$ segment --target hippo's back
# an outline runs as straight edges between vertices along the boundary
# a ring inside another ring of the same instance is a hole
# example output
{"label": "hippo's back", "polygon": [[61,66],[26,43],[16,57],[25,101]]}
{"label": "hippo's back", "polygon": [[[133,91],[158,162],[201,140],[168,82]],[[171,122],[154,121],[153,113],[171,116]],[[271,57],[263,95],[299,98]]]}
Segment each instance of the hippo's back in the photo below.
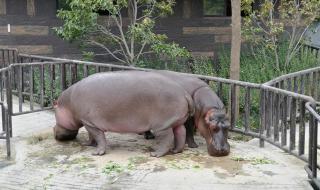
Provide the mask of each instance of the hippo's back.
{"label": "hippo's back", "polygon": [[164,76],[170,79],[175,81],[181,86],[192,96],[197,89],[208,86],[205,82],[195,77],[188,76],[180,74],[176,72],[163,70],[159,70],[161,71],[155,71],[155,72]]}

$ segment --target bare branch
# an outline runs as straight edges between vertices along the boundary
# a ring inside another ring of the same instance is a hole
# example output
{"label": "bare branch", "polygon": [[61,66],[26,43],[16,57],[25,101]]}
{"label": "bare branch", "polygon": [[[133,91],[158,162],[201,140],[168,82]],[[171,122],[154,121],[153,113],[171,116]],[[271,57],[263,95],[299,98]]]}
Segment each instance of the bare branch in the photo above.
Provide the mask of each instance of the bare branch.
{"label": "bare branch", "polygon": [[126,63],[125,61],[115,55],[115,52],[113,52],[108,48],[102,44],[93,40],[91,40],[87,41],[91,44],[98,46],[103,49],[107,51],[111,56],[117,60],[122,63]]}
{"label": "bare branch", "polygon": [[137,55],[137,59],[136,57],[137,61],[140,57],[141,56],[146,44],[146,42],[144,42],[143,45],[142,45],[140,50],[138,54]]}
{"label": "bare branch", "polygon": [[[126,53],[129,57],[130,58],[131,54],[130,56],[130,51],[125,37],[122,26],[122,17],[120,13],[119,16],[119,22],[118,19],[114,19],[116,23],[118,29],[120,33],[121,39],[122,42],[125,48],[126,52]],[[132,59],[128,59],[130,60]]]}

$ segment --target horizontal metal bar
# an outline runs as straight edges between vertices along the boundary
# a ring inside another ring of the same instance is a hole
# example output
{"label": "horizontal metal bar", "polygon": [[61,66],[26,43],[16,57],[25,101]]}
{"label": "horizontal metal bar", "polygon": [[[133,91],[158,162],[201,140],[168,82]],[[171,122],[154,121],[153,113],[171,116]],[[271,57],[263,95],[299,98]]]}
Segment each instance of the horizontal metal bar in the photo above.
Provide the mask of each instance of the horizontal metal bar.
{"label": "horizontal metal bar", "polygon": [[51,110],[54,108],[52,107],[48,107],[41,109],[37,109],[30,111],[26,111],[22,112],[12,113],[12,116],[16,116],[26,114],[38,112],[43,111]]}
{"label": "horizontal metal bar", "polygon": [[0,48],[0,51],[6,50],[5,51],[7,50],[12,51],[18,51],[18,49],[16,48],[11,48],[7,47],[3,48],[4,47]]}
{"label": "horizontal metal bar", "polygon": [[303,95],[296,93],[285,90],[270,86],[268,86],[264,84],[262,84],[261,87],[263,89],[277,93],[281,93],[282,95],[286,95],[290,97],[301,99],[306,101],[315,102],[315,100],[310,96]]}
{"label": "horizontal metal bar", "polygon": [[43,62],[38,62],[24,63],[20,63],[12,64],[8,67],[13,67],[20,66],[24,67],[25,66],[29,66],[33,65],[34,66],[38,66],[52,64],[57,64],[70,63],[68,62],[62,62],[64,61],[56,62],[50,61],[47,61]]}
{"label": "horizontal metal bar", "polygon": [[[30,57],[34,58],[47,60],[54,61],[59,61],[78,64],[83,64],[93,66],[110,67],[120,69],[134,70],[147,71],[152,71],[152,69],[147,69],[134,67],[117,65],[105,63],[88,62],[84,61],[74,60],[65,59],[48,57],[44,56],[37,56],[24,54],[20,54],[21,57],[31,58]],[[234,80],[216,77],[206,76],[194,74],[184,73],[175,72],[182,75],[191,76],[203,79],[204,80],[208,80],[212,81],[228,83],[229,84],[235,84],[239,86],[247,86],[253,88],[259,88],[260,86],[260,84],[253,83],[241,81]]]}
{"label": "horizontal metal bar", "polygon": [[233,128],[234,129],[230,129],[230,131],[238,133],[245,135],[251,136],[256,138],[260,138],[260,134],[258,133],[257,133],[250,131],[244,131],[243,129]]}
{"label": "horizontal metal bar", "polygon": [[306,105],[306,107],[311,114],[320,122],[320,116],[311,106],[312,102],[307,102]]}
{"label": "horizontal metal bar", "polygon": [[291,73],[284,75],[278,77],[272,80],[265,83],[263,84],[266,85],[271,85],[279,82],[283,80],[287,80],[286,79],[295,77],[300,76],[305,74],[314,72],[320,70],[320,67],[316,67],[314,68],[308,69],[292,73]]}

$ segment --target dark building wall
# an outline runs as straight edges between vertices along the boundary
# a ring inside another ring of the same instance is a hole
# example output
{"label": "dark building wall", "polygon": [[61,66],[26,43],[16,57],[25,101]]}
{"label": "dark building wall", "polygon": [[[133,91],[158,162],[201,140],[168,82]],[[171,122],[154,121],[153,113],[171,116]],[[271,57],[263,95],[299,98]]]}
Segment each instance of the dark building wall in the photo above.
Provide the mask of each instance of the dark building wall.
{"label": "dark building wall", "polygon": [[[61,22],[55,17],[56,11],[56,0],[34,0],[35,8],[35,16],[29,16],[26,10],[28,5],[26,4],[27,0],[7,0],[7,15],[0,15],[0,47],[16,47],[20,48],[22,52],[37,54],[53,55],[53,56],[77,58],[81,53],[78,47],[63,41],[54,34],[52,27],[61,25]],[[217,50],[222,46],[229,45],[231,38],[230,17],[202,17],[202,1],[196,0],[176,0],[175,14],[168,18],[159,20],[156,26],[156,32],[165,34],[173,41],[188,49],[196,55],[213,56],[217,54]],[[188,13],[184,9],[184,1],[191,3],[191,8]],[[7,33],[7,24],[11,24],[11,33]]]}
{"label": "dark building wall", "polygon": [[56,15],[56,11],[57,5],[55,0],[35,0],[35,11],[37,16],[49,17],[53,17],[53,19]]}
{"label": "dark building wall", "polygon": [[27,15],[27,1],[25,0],[7,0],[6,3],[7,14],[10,15]]}

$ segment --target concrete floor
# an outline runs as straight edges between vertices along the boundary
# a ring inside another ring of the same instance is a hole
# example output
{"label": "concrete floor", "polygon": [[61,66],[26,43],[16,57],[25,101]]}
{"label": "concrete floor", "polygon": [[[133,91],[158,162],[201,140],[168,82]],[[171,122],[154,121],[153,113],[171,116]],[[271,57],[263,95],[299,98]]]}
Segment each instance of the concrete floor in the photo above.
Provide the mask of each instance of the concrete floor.
{"label": "concrete floor", "polygon": [[306,173],[303,168],[305,163],[294,157],[268,144],[264,148],[260,148],[257,138],[246,142],[230,140],[231,152],[229,156],[223,157],[212,157],[208,156],[203,138],[196,136],[196,140],[200,148],[192,149],[186,147],[184,152],[176,155],[168,155],[161,158],[154,158],[149,156],[149,150],[154,141],[146,140],[142,136],[133,134],[120,134],[110,133],[106,134],[108,142],[107,154],[103,156],[91,156],[93,148],[80,146],[80,142],[86,139],[88,134],[82,130],[76,141],[63,143],[56,142],[52,136],[52,128],[55,122],[53,112],[46,111],[36,113],[13,117],[13,130],[14,136],[13,140],[14,154],[12,160],[6,160],[5,156],[4,141],[0,141],[1,145],[0,154],[0,189],[117,189],[179,189],[183,190],[200,189],[284,189],[312,189],[308,181]]}

